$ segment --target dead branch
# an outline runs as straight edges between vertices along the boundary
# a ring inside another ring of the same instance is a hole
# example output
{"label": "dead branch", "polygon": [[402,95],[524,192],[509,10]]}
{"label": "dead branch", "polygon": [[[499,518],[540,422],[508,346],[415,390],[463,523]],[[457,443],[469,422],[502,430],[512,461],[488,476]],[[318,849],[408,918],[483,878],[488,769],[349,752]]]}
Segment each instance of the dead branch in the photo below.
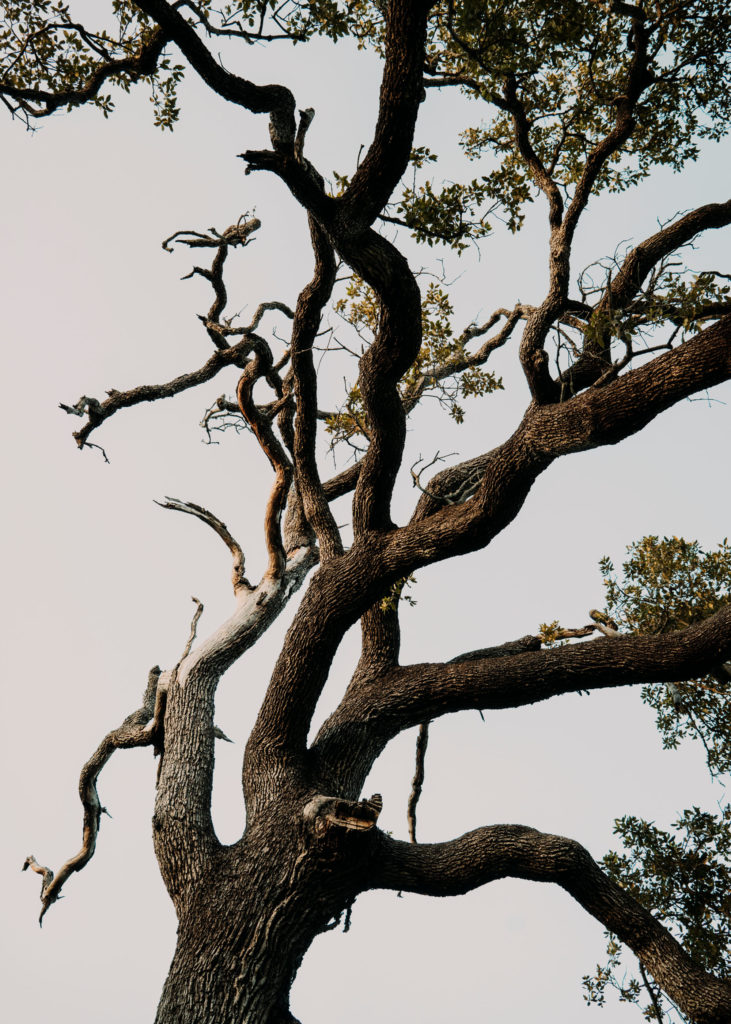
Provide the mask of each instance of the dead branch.
{"label": "dead branch", "polygon": [[194,516],[209,525],[224,542],[233,556],[232,581],[235,596],[243,590],[249,593],[254,589],[245,575],[245,558],[242,548],[232,535],[224,523],[210,511],[192,502],[187,502],[166,496],[165,502],[154,502],[162,508],[177,510]]}
{"label": "dead branch", "polygon": [[415,772],[412,782],[412,787],[407,808],[407,818],[410,841],[416,844],[416,810],[422,791],[425,775],[425,757],[429,736],[429,721],[425,721],[419,727],[415,752]]}
{"label": "dead branch", "polygon": [[144,385],[125,391],[111,389],[107,392],[108,398],[102,402],[84,395],[73,407],[61,403],[59,407],[68,413],[80,416],[87,415],[87,423],[73,434],[79,448],[87,447],[90,434],[121,408],[126,408],[145,402],[150,402],[172,397],[211,379],[228,366],[242,367],[251,351],[262,340],[252,334],[233,346],[221,348],[214,352],[204,365],[198,369],[181,375],[166,383],[155,385]]}
{"label": "dead branch", "polygon": [[77,854],[67,860],[56,875],[50,869],[40,866],[32,855],[27,857],[22,870],[29,868],[43,875],[41,894],[42,909],[39,919],[40,925],[49,907],[61,897],[61,890],[70,876],[84,867],[94,855],[101,817],[106,810],[101,804],[97,790],[97,781],[103,768],[117,749],[146,746],[153,744],[153,733],[145,726],[153,718],[159,684],[162,674],[158,666],[150,670],[142,705],[139,709],[128,716],[118,728],[108,733],[95,752],[82,768],[79,783],[79,794],[83,809],[82,847]]}

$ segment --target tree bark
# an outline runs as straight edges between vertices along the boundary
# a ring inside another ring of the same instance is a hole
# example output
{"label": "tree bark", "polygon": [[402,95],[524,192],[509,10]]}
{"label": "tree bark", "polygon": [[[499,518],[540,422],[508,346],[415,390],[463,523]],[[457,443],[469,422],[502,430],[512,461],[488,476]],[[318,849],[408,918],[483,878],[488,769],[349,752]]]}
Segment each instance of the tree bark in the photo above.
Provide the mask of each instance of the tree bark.
{"label": "tree bark", "polygon": [[157,1024],[295,1024],[289,1008],[289,992],[300,963],[315,937],[334,925],[364,887],[378,837],[369,803],[351,803],[311,793],[285,793],[268,817],[248,827],[245,836],[235,845],[217,850],[201,877],[190,883],[189,896],[180,912],[177,946],[157,1012]]}

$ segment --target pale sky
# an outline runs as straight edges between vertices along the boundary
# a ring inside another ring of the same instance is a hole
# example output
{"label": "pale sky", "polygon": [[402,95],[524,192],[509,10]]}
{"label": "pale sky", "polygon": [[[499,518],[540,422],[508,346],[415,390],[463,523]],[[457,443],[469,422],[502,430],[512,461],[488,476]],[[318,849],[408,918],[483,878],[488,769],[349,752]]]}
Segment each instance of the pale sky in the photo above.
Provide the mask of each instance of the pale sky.
{"label": "pale sky", "polygon": [[[5,1019],[30,1024],[105,1024],[151,1020],[174,947],[176,921],[156,868],[150,834],[155,768],[150,750],[118,752],[100,778],[99,795],[114,817],[103,821],[97,854],[38,928],[40,878],[19,872],[27,853],[55,869],[81,845],[78,771],[104,734],[138,706],[150,665],[172,666],[186,641],[194,594],[207,606],[200,630],[210,632],[230,609],[228,555],[219,540],[192,519],[158,509],[151,501],[168,494],[204,504],[225,520],[247,551],[252,577],[265,564],[260,520],[270,469],[250,440],[227,435],[219,446],[204,446],[198,422],[207,404],[235,384],[235,373],[176,399],[119,413],[98,434],[112,465],[93,451],[78,452],[70,435],[78,425],[58,409],[58,402],[171,378],[206,361],[210,344],[195,317],[211,303],[203,281],[179,282],[192,264],[188,254],[164,254],[159,243],[178,228],[224,228],[253,207],[264,224],[255,243],[232,261],[231,308],[251,311],[262,300],[293,301],[312,268],[304,216],[277,182],[260,175],[244,176],[238,153],[266,142],[266,121],[210,97],[191,80],[183,93],[183,119],[172,136],[155,130],[146,95],[118,96],[118,112],[107,121],[90,109],[50,119],[33,135],[6,119],[4,126],[2,297],[5,362],[3,402],[3,611],[5,812],[1,856]],[[606,553],[621,563],[625,545],[647,533],[682,535],[712,545],[728,533],[728,386],[706,399],[682,403],[622,446],[572,457],[552,467],[535,485],[520,517],[486,552],[418,573],[414,608],[403,609],[404,660],[447,659],[462,651],[515,638],[554,618],[578,626],[603,599],[596,561]],[[316,941],[294,986],[292,1008],[304,1024],[380,1021],[618,1024],[641,1020],[639,1010],[610,1001],[604,1010],[584,1007],[579,979],[604,957],[603,929],[558,888],[505,880],[454,901],[370,893],[357,899],[348,935],[335,930]],[[598,858],[611,846],[613,818],[635,812],[664,826],[691,803],[712,807],[723,793],[707,784],[701,749],[665,753],[638,692],[567,696],[529,709],[445,718],[433,727],[419,819],[422,840],[448,839],[483,823],[517,822],[575,837]],[[376,113],[377,83],[371,58],[322,43],[292,51],[245,48],[239,69],[257,82],[282,81],[318,113],[308,136],[309,155],[324,174],[351,169]],[[663,171],[633,193],[591,204],[577,242],[576,269],[631,239],[640,240],[679,210],[726,197],[730,149],[714,146],[680,176]],[[539,202],[517,239],[496,231],[476,257],[447,258],[447,277],[455,279],[457,329],[503,305],[540,300],[545,277],[544,210]],[[217,723],[238,743],[219,749],[214,810],[220,837],[232,842],[243,826],[239,779],[242,748],[292,608],[221,683]],[[407,474],[411,460],[437,451],[474,455],[507,436],[527,401],[511,345],[494,362],[507,390],[468,405],[468,424],[458,428],[432,404],[414,420],[397,508],[405,515],[415,499]],[[383,827],[405,838],[405,808],[413,767],[413,733],[395,740],[377,764],[365,792],[384,793]],[[460,104],[431,91],[416,142],[447,146]],[[320,720],[332,707],[349,675],[356,645],[345,642],[322,702]],[[729,236],[715,231],[687,259],[697,269],[723,266]],[[267,324],[285,335],[286,323],[275,315]]]}

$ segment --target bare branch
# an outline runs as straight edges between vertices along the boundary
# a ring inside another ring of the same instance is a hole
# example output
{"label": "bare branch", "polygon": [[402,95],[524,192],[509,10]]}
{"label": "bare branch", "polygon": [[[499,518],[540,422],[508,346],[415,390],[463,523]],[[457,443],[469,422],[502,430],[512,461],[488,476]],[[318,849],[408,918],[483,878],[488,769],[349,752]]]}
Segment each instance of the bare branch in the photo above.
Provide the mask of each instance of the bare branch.
{"label": "bare branch", "polygon": [[[214,291],[215,298],[206,316],[201,318],[215,347],[220,349],[229,347],[225,337],[228,332],[220,330],[220,317],[227,304],[227,293],[223,277],[223,270],[230,248],[248,245],[251,235],[261,227],[261,222],[256,218],[245,220],[247,215],[243,214],[236,223],[231,225],[221,234],[211,227],[209,235],[193,231],[178,231],[161,243],[166,252],[172,252],[171,243],[183,244],[192,248],[199,247],[216,248],[217,251],[210,269],[195,266],[184,279],[198,275],[209,281]],[[235,332],[248,335],[254,328],[253,327]]]}
{"label": "bare branch", "polygon": [[137,5],[157,22],[167,39],[175,42],[187,59],[192,67],[212,90],[224,99],[246,108],[254,113],[268,113],[270,117],[270,135],[275,150],[289,152],[293,148],[295,133],[294,111],[295,103],[292,94],[286,87],[279,85],[259,86],[227,71],[205,46],[193,28],[174,7],[162,0],[138,0]]}
{"label": "bare branch", "polygon": [[235,345],[215,351],[203,366],[196,370],[181,375],[166,383],[157,385],[144,385],[125,391],[111,390],[107,392],[108,398],[101,402],[84,395],[75,406],[59,405],[66,413],[82,416],[85,412],[88,418],[86,424],[73,434],[79,448],[85,447],[91,433],[118,410],[142,403],[172,397],[211,379],[227,366],[242,367],[251,351],[260,340],[253,333]]}
{"label": "bare branch", "polygon": [[61,897],[61,890],[70,876],[84,867],[94,855],[101,817],[106,810],[100,803],[97,790],[97,781],[103,768],[117,749],[152,745],[155,736],[146,727],[153,717],[158,689],[162,674],[156,665],[150,672],[142,706],[127,717],[119,727],[108,734],[82,769],[79,784],[79,794],[83,808],[83,829],[82,846],[79,852],[64,863],[56,875],[50,869],[41,867],[31,855],[27,859],[22,869],[31,868],[44,876],[41,894],[42,909],[39,920],[41,924],[45,914],[52,904]]}
{"label": "bare branch", "polygon": [[163,508],[177,510],[194,516],[209,525],[224,542],[233,556],[232,582],[235,596],[242,590],[249,592],[254,589],[245,575],[245,558],[242,548],[229,531],[225,524],[211,512],[203,507],[191,502],[185,502],[175,498],[167,497],[164,502],[154,502]]}
{"label": "bare branch", "polygon": [[295,314],[290,346],[297,415],[294,428],[293,449],[295,476],[305,515],[319,540],[322,562],[343,553],[342,539],[321,484],[316,457],[317,402],[317,378],[311,351],[320,325],[322,308],[330,297],[335,280],[336,264],[331,244],[314,218],[310,214],[309,227],[315,262],[314,276],[299,295]]}
{"label": "bare branch", "polygon": [[291,464],[275,435],[268,420],[262,416],[253,401],[252,394],[254,385],[258,379],[269,374],[272,368],[271,352],[265,342],[257,345],[254,357],[244,370],[238,383],[237,396],[242,414],[250,426],[276,474],[275,484],[271,492],[265,515],[265,535],[269,556],[268,577],[279,578],[284,571],[287,557],[281,537],[281,518],[286,504],[293,473]]}
{"label": "bare branch", "polygon": [[410,841],[416,844],[416,811],[422,791],[425,775],[425,758],[429,735],[429,720],[419,725],[415,754],[415,772],[412,782],[412,786],[407,808],[407,819]]}
{"label": "bare branch", "polygon": [[440,896],[461,894],[505,876],[558,884],[588,912],[632,949],[645,967],[685,1014],[697,1024],[723,1024],[731,1014],[731,983],[708,974],[692,960],[659,921],[627,892],[606,876],[583,847],[574,840],[542,833],[522,825],[496,825],[478,829],[450,842],[435,844],[409,844],[380,834],[380,855],[373,863],[372,888],[384,888]]}

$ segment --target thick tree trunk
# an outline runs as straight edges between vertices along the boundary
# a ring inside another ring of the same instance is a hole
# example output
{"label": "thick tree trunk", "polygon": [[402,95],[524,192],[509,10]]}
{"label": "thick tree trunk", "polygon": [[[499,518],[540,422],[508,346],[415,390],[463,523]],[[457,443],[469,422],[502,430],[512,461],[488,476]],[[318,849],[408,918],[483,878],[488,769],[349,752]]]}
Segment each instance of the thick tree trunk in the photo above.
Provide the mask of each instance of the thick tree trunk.
{"label": "thick tree trunk", "polygon": [[177,946],[155,1019],[157,1024],[296,1024],[289,1010],[289,993],[296,973],[312,940],[346,909],[362,886],[363,872],[373,847],[372,833],[329,824],[322,816],[302,814],[304,805],[298,799],[287,815],[275,813],[276,820],[249,829],[239,844],[217,851],[209,868],[181,900]]}

